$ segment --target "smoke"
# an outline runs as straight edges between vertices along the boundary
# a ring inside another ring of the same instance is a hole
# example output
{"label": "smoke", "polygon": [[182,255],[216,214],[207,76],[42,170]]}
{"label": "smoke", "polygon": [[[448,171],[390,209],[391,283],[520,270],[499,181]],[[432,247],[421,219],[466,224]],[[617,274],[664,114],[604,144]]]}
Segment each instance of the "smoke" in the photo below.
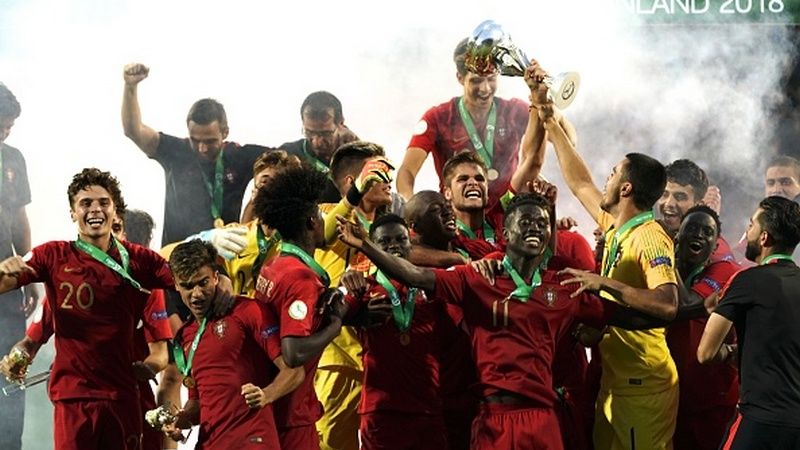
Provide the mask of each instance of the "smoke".
{"label": "smoke", "polygon": [[[772,152],[771,139],[778,108],[784,104],[784,77],[796,54],[789,28],[760,24],[688,25],[647,25],[627,9],[631,2],[562,1],[500,2],[410,0],[394,3],[357,1],[272,3],[144,0],[122,2],[35,0],[5,0],[0,18],[0,78],[15,92],[24,109],[7,142],[26,154],[34,201],[28,208],[35,243],[72,237],[76,231],[69,220],[65,189],[72,175],[87,166],[98,166],[119,176],[128,205],[148,211],[157,221],[156,240],[163,220],[163,174],[158,164],[147,159],[121,132],[122,67],[129,62],[143,62],[151,67],[150,77],[141,83],[139,92],[144,122],[157,130],[184,137],[187,108],[198,98],[214,97],[226,105],[233,141],[274,146],[300,137],[299,105],[309,92],[325,89],[342,99],[346,123],[363,138],[383,144],[392,160],[401,162],[413,128],[426,109],[461,94],[451,57],[455,44],[488,17],[502,23],[517,45],[553,73],[575,69],[583,76],[577,99],[566,112],[579,131],[579,147],[600,186],[613,165],[630,150],[651,154],[665,163],[684,156],[695,160],[722,189],[726,234],[734,239],[763,191],[761,163]],[[564,186],[553,154],[549,151],[544,174],[561,186],[560,212],[578,218],[583,234],[590,237],[593,224]],[[503,78],[497,95],[527,99],[527,88],[521,79]],[[417,189],[436,189],[437,181],[429,161],[418,178]],[[41,427],[28,425],[26,436]],[[708,0],[718,10],[722,1]]]}

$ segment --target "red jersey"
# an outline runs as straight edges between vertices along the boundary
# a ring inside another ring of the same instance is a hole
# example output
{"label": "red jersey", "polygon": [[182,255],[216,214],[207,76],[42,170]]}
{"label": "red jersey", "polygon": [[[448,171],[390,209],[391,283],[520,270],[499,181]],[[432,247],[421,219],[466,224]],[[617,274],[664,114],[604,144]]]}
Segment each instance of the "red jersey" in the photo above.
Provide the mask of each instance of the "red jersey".
{"label": "red jersey", "polygon": [[[280,338],[291,336],[303,337],[312,335],[321,326],[322,316],[316,312],[316,305],[319,297],[325,288],[315,272],[294,256],[281,255],[262,268],[256,284],[256,299],[265,303],[275,316],[279,318]],[[280,429],[313,424],[322,416],[322,407],[313,388],[314,375],[319,361],[319,356],[305,363],[305,378],[302,384],[290,394],[276,401],[273,405],[276,426]]]}
{"label": "red jersey", "polygon": [[[432,302],[423,291],[418,291],[414,301],[414,312],[409,329],[405,333],[401,333],[393,318],[383,325],[360,330],[359,335],[363,350],[362,356],[364,372],[359,413],[363,414],[378,411],[392,411],[421,414],[441,414],[441,400],[439,394],[439,366],[438,359],[442,351],[441,322],[447,314],[445,305],[440,302]],[[368,288],[360,299],[348,294],[345,299],[353,312],[365,306],[370,299],[384,297],[388,299],[388,293],[376,280],[374,276],[367,277]],[[392,279],[391,284],[396,288],[402,303],[407,300],[408,288]]]}
{"label": "red jersey", "polygon": [[[56,353],[49,385],[51,400],[84,399],[106,399],[137,398],[136,385],[131,366],[135,360],[133,352],[134,331],[147,306],[150,296],[137,289],[112,270],[66,241],[53,241],[34,248],[28,264],[37,272],[37,276],[27,272],[20,275],[19,284],[24,285],[34,282],[45,283],[47,300],[52,311]],[[170,271],[165,260],[155,252],[135,244],[121,242],[130,255],[129,274],[146,289],[172,288],[173,283]],[[107,254],[120,263],[120,255],[114,246]]]}
{"label": "red jersey", "polygon": [[[196,383],[196,395],[200,403],[200,431],[197,448],[218,449],[241,448],[253,442],[273,443],[277,449],[278,441],[271,406],[258,409],[248,407],[241,393],[241,386],[250,383],[262,388],[268,385],[275,376],[272,361],[280,355],[280,344],[277,320],[265,305],[246,297],[238,297],[232,310],[225,316],[208,321],[198,344],[192,364],[191,374]],[[192,317],[177,333],[176,341],[179,341],[187,358],[200,324]]]}
{"label": "red jersey", "polygon": [[582,322],[600,329],[605,324],[615,308],[612,304],[590,295],[583,295],[572,300],[569,296],[574,289],[560,285],[561,278],[555,271],[545,270],[542,274],[542,284],[534,290],[531,298],[524,303],[516,299],[505,300],[516,287],[510,277],[498,276],[493,286],[470,266],[459,266],[448,270],[434,269],[436,280],[434,297],[449,302],[460,303],[464,310],[464,317],[472,339],[473,353],[478,372],[480,395],[487,396],[502,391],[512,392],[528,398],[535,405],[548,408],[553,406],[556,399],[553,387],[551,366],[557,342],[570,328],[573,322]]}
{"label": "red jersey", "polygon": [[576,232],[565,230],[557,230],[556,250],[555,254],[562,256],[573,262],[567,266],[577,269],[589,271],[594,271],[595,265],[594,251],[587,241],[583,236]]}
{"label": "red jersey", "polygon": [[476,238],[469,237],[464,231],[459,229],[456,236],[451,242],[454,248],[467,253],[471,260],[483,259],[487,255],[499,251],[504,251],[505,247],[505,241],[503,235],[504,215],[504,211],[500,202],[498,201],[485,209],[484,221],[489,227],[494,235],[492,239],[487,240],[488,237],[483,225],[472,231]]}
{"label": "red jersey", "polygon": [[720,235],[717,240],[717,246],[710,258],[711,262],[725,261],[729,261],[735,263],[737,262],[732,250],[726,240]]}
{"label": "red jersey", "polygon": [[[726,364],[701,365],[697,359],[697,350],[707,322],[706,317],[676,323],[669,326],[667,334],[667,343],[679,374],[680,392],[679,406],[681,410],[696,412],[715,407],[736,405],[738,398],[738,375],[736,367]],[[690,288],[701,297],[705,298],[715,292],[720,292],[732,276],[741,269],[735,262],[724,260],[709,264],[694,280]]]}
{"label": "red jersey", "polygon": [[[432,154],[435,168],[440,180],[440,190],[443,182],[442,170],[445,162],[454,155],[462,151],[476,151],[460,116],[458,105],[459,98],[455,97],[449,101],[428,110],[417,125],[408,147],[418,147]],[[493,159],[490,166],[499,173],[499,177],[489,183],[489,205],[497,203],[506,190],[517,167],[520,144],[528,123],[529,111],[528,104],[518,99],[507,100],[495,97],[496,117],[493,151]],[[486,131],[485,124],[474,124],[481,140],[485,142]]]}

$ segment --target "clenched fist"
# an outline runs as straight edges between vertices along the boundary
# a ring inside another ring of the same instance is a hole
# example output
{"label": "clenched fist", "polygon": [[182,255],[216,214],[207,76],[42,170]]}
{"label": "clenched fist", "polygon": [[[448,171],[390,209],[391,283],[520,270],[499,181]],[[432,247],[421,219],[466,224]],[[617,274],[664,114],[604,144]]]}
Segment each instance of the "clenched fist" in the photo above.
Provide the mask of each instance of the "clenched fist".
{"label": "clenched fist", "polygon": [[129,85],[136,85],[143,80],[148,77],[149,73],[149,68],[143,64],[137,63],[130,63],[125,66],[123,72],[125,83]]}

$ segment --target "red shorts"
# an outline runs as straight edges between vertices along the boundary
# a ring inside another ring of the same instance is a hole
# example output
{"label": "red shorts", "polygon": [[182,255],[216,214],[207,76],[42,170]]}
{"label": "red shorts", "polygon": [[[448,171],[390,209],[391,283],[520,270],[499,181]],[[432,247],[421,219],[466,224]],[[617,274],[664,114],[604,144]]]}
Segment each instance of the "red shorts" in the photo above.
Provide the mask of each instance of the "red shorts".
{"label": "red shorts", "polygon": [[512,450],[537,450],[541,449],[556,450],[563,450],[558,421],[555,412],[549,408],[532,408],[521,405],[513,405],[488,403],[481,405],[478,415],[473,423],[471,437],[471,449],[476,450],[500,450],[505,449]]}
{"label": "red shorts", "polygon": [[320,446],[319,442],[320,440],[316,427],[313,423],[308,425],[278,429],[278,435],[281,449],[306,450],[319,450]]}
{"label": "red shorts", "polygon": [[592,439],[593,415],[587,414],[587,408],[593,412],[594,404],[586,401],[580,390],[574,390],[564,389],[559,395],[559,399],[555,407],[555,411],[558,419],[564,448],[572,450],[588,450],[592,448]]}
{"label": "red shorts", "polygon": [[674,449],[718,450],[728,426],[737,414],[735,405],[729,406],[718,406],[714,408],[689,414],[679,408],[673,442]]}
{"label": "red shorts", "polygon": [[403,449],[440,450],[447,448],[446,433],[443,421],[441,416],[431,416],[412,413],[390,412],[374,412],[361,415],[359,433],[361,442],[360,449],[365,450],[399,450]]}
{"label": "red shorts", "polygon": [[102,449],[139,450],[142,432],[143,414],[140,410],[139,399],[129,401],[117,400],[95,400],[81,399],[79,400],[68,400],[54,401],[54,434],[55,448],[62,450],[81,450]]}

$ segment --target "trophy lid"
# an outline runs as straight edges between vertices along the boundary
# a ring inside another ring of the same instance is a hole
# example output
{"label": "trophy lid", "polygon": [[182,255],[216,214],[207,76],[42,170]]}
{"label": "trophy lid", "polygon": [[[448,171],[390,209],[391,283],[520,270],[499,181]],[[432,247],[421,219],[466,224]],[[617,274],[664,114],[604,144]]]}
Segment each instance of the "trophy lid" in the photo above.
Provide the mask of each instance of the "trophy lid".
{"label": "trophy lid", "polygon": [[471,34],[468,40],[464,65],[471,71],[482,76],[486,76],[498,72],[503,75],[522,76],[528,65],[528,60],[524,53],[514,45],[509,36],[500,25],[492,20],[486,20],[477,26]]}

